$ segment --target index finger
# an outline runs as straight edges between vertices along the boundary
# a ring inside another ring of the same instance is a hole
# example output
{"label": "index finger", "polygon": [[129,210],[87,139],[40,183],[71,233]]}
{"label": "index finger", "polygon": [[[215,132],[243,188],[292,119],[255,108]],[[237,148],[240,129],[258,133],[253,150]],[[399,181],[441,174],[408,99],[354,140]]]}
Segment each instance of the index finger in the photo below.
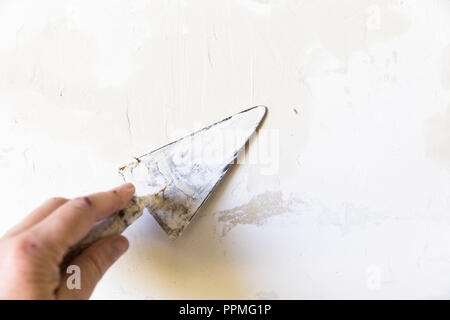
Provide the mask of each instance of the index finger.
{"label": "index finger", "polygon": [[56,248],[60,248],[65,252],[68,248],[81,240],[91,229],[96,221],[100,220],[125,207],[133,196],[135,189],[131,183],[128,183],[109,191],[97,193],[82,197],[77,198],[70,200],[58,208],[51,214],[35,226],[32,231],[37,232],[40,238]]}

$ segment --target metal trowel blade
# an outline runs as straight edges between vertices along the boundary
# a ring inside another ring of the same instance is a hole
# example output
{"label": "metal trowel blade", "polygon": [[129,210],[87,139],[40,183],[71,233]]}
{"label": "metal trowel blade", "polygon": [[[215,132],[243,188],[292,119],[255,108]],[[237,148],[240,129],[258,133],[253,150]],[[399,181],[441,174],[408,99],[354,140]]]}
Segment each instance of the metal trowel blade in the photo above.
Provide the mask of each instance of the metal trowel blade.
{"label": "metal trowel blade", "polygon": [[120,173],[127,182],[131,182],[136,186],[136,196],[150,196],[158,192],[162,192],[162,201],[150,204],[146,207],[169,236],[170,238],[175,239],[181,234],[230,167],[234,162],[262,121],[266,113],[266,106],[257,106],[241,112],[202,129],[142,156],[138,157],[134,162],[120,169]]}

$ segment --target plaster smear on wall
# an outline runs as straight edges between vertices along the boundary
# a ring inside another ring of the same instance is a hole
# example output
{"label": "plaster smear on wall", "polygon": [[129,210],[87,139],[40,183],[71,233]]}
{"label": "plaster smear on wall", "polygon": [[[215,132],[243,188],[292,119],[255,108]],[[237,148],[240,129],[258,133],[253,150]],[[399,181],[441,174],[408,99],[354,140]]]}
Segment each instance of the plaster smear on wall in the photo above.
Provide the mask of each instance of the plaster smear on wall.
{"label": "plaster smear on wall", "polygon": [[427,156],[436,161],[440,165],[444,168],[450,171],[450,104],[446,110],[431,117],[425,123],[425,132],[426,152]]}
{"label": "plaster smear on wall", "polygon": [[325,0],[319,4],[313,1],[309,2],[302,2],[295,4],[302,19],[309,25],[308,30],[315,30],[311,32],[316,35],[324,47],[337,58],[345,63],[355,51],[370,51],[370,47],[375,43],[406,33],[410,29],[411,23],[409,16],[404,13],[408,10],[404,3],[386,0],[344,1]]}
{"label": "plaster smear on wall", "polygon": [[217,212],[215,215],[219,223],[220,233],[222,237],[226,236],[228,232],[237,226],[242,224],[261,226],[270,218],[274,216],[298,211],[300,206],[303,202],[294,196],[285,197],[281,191],[268,191],[255,196],[247,203],[230,209]]}
{"label": "plaster smear on wall", "polygon": [[448,47],[443,50],[442,58],[441,71],[441,79],[442,87],[447,90],[449,90],[450,88],[450,44]]}
{"label": "plaster smear on wall", "polygon": [[[40,7],[40,19],[28,13],[18,20],[4,19],[1,34],[8,40],[0,54],[0,84],[8,93],[18,90],[22,98],[10,97],[19,113],[23,105],[34,105],[36,113],[53,115],[50,122],[47,117],[34,117],[26,124],[26,128],[57,139],[82,144],[90,138],[93,144],[92,151],[105,159],[123,159],[145,152],[169,142],[165,130],[168,124],[174,129],[192,126],[185,119],[201,120],[205,125],[218,119],[216,109],[224,110],[221,115],[226,116],[243,107],[261,102],[291,109],[301,102],[300,117],[291,121],[290,129],[281,131],[281,139],[286,139],[288,134],[296,134],[300,150],[308,138],[308,123],[312,116],[309,78],[323,62],[313,49],[318,38],[326,50],[345,62],[354,51],[366,49],[366,31],[370,29],[373,35],[379,33],[378,40],[397,35],[407,30],[407,20],[390,1],[347,1],[343,4],[328,0],[322,3],[286,1],[246,0],[228,3],[206,4],[204,19],[192,19],[198,13],[195,6],[186,3],[150,1],[132,5],[118,5],[104,10],[103,3],[75,2],[66,7],[62,4]],[[274,112],[265,127],[282,127],[286,120]],[[5,16],[20,16],[23,7],[9,4],[5,9]],[[67,120],[74,116],[78,117],[80,109],[90,111],[82,116],[83,130],[79,130],[79,122]],[[98,130],[98,122],[115,125]],[[277,91],[271,90],[273,83],[284,83]],[[247,17],[236,26],[232,20]],[[30,92],[38,94],[39,107]],[[283,161],[295,161],[282,153]],[[286,65],[296,66],[291,71],[287,72]],[[289,51],[277,50],[289,46]],[[110,138],[115,143],[104,143]],[[229,12],[233,15],[223,15],[223,11]]]}
{"label": "plaster smear on wall", "polygon": [[[342,235],[348,234],[354,228],[365,226],[373,225],[377,226],[389,219],[394,219],[389,213],[376,212],[368,208],[358,207],[354,204],[350,203],[342,203],[338,208],[329,208],[323,203],[317,201],[311,201],[309,210],[313,212],[316,207],[316,215],[317,223],[321,225],[331,225],[339,228]],[[321,208],[318,211],[317,208]]]}
{"label": "plaster smear on wall", "polygon": [[255,298],[255,299],[262,300],[275,300],[279,299],[279,297],[277,293],[275,291],[271,290],[272,291],[260,291],[256,293]]}
{"label": "plaster smear on wall", "polygon": [[246,7],[251,11],[257,14],[264,15],[269,15],[271,11],[272,6],[275,4],[280,2],[281,1],[267,0],[235,0],[235,2]]}

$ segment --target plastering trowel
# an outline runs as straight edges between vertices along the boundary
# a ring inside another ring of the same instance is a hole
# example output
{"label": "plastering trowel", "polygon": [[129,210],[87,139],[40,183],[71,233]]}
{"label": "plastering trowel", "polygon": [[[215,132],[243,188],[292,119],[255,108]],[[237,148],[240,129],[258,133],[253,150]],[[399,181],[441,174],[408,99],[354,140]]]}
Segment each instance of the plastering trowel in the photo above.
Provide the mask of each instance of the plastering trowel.
{"label": "plastering trowel", "polygon": [[133,182],[136,188],[136,193],[126,208],[115,213],[108,218],[98,223],[83,240],[71,249],[69,256],[73,256],[99,239],[122,233],[126,228],[142,215],[144,210],[148,210],[153,216],[171,239],[176,239],[190,222],[221,179],[236,159],[260,124],[266,113],[266,106],[257,106],[241,112],[193,133],[187,136],[135,159],[136,160],[118,170],[126,182]]}

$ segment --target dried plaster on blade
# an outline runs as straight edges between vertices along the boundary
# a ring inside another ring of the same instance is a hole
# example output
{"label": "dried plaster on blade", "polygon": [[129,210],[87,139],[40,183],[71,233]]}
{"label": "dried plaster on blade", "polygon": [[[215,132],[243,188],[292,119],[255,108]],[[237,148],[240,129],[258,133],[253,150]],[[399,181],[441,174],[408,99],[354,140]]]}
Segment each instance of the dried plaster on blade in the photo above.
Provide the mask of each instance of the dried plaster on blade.
{"label": "dried plaster on blade", "polygon": [[87,235],[78,243],[70,248],[62,263],[63,268],[60,270],[65,270],[65,266],[77,256],[85,249],[97,241],[104,238],[115,235],[120,234],[130,225],[141,216],[145,208],[149,210],[153,210],[156,208],[160,207],[163,200],[163,194],[164,190],[160,190],[158,193],[137,197],[133,197],[125,208],[115,213],[109,217],[97,223]]}

